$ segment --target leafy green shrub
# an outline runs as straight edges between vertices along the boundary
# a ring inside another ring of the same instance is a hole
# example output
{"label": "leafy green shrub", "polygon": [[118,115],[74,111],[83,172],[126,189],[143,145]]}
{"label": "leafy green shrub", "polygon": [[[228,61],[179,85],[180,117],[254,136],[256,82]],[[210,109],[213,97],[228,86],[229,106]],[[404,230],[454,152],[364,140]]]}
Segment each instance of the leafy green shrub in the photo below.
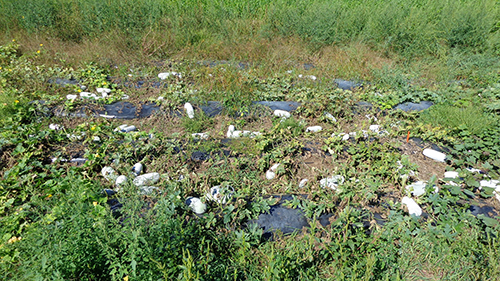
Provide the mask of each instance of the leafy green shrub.
{"label": "leafy green shrub", "polygon": [[288,118],[284,119],[275,118],[275,124],[273,129],[273,133],[280,135],[295,137],[297,137],[303,133],[305,129],[305,123],[302,121],[298,120],[293,117]]}

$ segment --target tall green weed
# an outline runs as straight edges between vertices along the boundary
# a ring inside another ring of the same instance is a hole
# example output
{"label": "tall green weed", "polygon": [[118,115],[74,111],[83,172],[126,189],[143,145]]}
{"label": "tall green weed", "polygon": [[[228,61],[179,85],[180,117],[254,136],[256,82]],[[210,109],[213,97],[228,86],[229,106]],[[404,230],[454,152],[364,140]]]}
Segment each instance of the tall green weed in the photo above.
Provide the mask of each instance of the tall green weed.
{"label": "tall green weed", "polygon": [[274,36],[278,34],[285,37],[297,35],[316,44],[336,44],[357,41],[369,42],[383,49],[394,50],[410,57],[417,55],[439,55],[451,48],[465,49],[476,52],[499,47],[498,23],[500,19],[500,8],[498,2],[493,0],[473,1],[469,0],[433,1],[394,0],[381,2],[376,0],[362,1],[289,0],[273,1],[266,0],[256,1],[219,1],[215,2],[203,0],[175,1],[152,0],[148,1],[118,0],[105,1],[25,0],[0,0],[0,30],[7,31],[19,28],[31,32],[45,31],[56,35],[61,39],[78,42],[87,37],[95,38],[106,32],[117,31],[134,38],[137,43],[150,30],[167,33],[176,38],[177,45],[199,44],[213,40],[240,40],[246,36]]}
{"label": "tall green weed", "polygon": [[310,1],[278,2],[272,9],[271,23],[278,32],[286,36],[296,34],[309,40],[328,44],[349,42],[354,39],[373,43],[378,46],[398,51],[408,56],[432,54],[436,55],[442,52],[442,48],[464,48],[479,51],[486,49],[488,41],[497,40],[495,35],[498,31],[494,29],[500,17],[498,4],[494,1],[424,1],[395,0],[391,1],[315,1],[311,3]]}

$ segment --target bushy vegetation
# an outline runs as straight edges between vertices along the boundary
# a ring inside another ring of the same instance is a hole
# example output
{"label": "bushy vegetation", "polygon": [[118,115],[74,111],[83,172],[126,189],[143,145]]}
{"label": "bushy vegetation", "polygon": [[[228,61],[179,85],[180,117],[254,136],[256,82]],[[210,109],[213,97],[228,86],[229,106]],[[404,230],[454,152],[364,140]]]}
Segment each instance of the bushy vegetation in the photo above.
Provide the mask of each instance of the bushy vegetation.
{"label": "bushy vegetation", "polygon": [[318,46],[335,43],[342,44],[352,41],[368,42],[385,50],[394,50],[408,56],[431,54],[440,56],[455,48],[472,52],[498,51],[500,37],[498,33],[500,17],[500,8],[495,0],[467,1],[374,1],[326,1],[322,0],[308,1],[297,0],[289,1],[159,1],[134,1],[124,0],[102,1],[18,1],[2,0],[0,14],[0,30],[7,31],[20,28],[32,32],[47,32],[55,34],[61,39],[79,42],[85,38],[99,36],[111,31],[117,31],[125,35],[133,42],[139,43],[149,32],[162,33],[163,52],[168,52],[167,48],[201,44],[222,40],[240,40],[258,35],[263,37],[279,35],[287,37],[297,35]]}

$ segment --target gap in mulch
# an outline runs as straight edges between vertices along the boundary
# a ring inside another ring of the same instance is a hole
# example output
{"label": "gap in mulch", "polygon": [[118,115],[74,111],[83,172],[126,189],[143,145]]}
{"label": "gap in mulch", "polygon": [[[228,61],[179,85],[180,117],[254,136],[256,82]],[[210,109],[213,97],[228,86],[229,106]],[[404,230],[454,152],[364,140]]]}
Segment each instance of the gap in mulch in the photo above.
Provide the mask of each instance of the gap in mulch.
{"label": "gap in mulch", "polygon": [[438,162],[423,155],[424,148],[430,147],[432,144],[420,144],[411,139],[407,143],[405,138],[398,138],[398,143],[400,144],[399,149],[402,155],[406,155],[409,157],[410,161],[418,166],[418,173],[417,177],[421,180],[425,181],[430,179],[432,176],[436,176],[438,178],[442,178],[446,170],[447,165],[446,163]]}

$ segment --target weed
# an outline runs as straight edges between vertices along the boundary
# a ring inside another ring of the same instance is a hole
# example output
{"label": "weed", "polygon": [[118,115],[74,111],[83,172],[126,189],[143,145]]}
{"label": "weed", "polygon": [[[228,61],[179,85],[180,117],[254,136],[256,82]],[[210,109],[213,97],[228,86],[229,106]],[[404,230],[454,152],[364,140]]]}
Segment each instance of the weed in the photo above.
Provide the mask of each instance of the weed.
{"label": "weed", "polygon": [[297,137],[304,132],[305,128],[305,124],[304,121],[298,120],[293,117],[292,117],[284,119],[276,118],[274,120],[275,126],[273,130],[273,133],[281,135],[283,135],[291,137]]}
{"label": "weed", "polygon": [[191,133],[200,133],[212,127],[213,120],[205,115],[202,110],[197,110],[195,114],[194,118],[189,118],[188,116],[184,116],[182,120],[182,125],[186,131],[186,132]]}
{"label": "weed", "polygon": [[476,135],[486,131],[486,130],[490,129],[494,122],[484,111],[480,106],[474,105],[463,108],[454,106],[444,105],[437,105],[421,115],[422,122],[431,124],[437,127],[441,127],[453,130],[465,130],[470,132],[471,134]]}

